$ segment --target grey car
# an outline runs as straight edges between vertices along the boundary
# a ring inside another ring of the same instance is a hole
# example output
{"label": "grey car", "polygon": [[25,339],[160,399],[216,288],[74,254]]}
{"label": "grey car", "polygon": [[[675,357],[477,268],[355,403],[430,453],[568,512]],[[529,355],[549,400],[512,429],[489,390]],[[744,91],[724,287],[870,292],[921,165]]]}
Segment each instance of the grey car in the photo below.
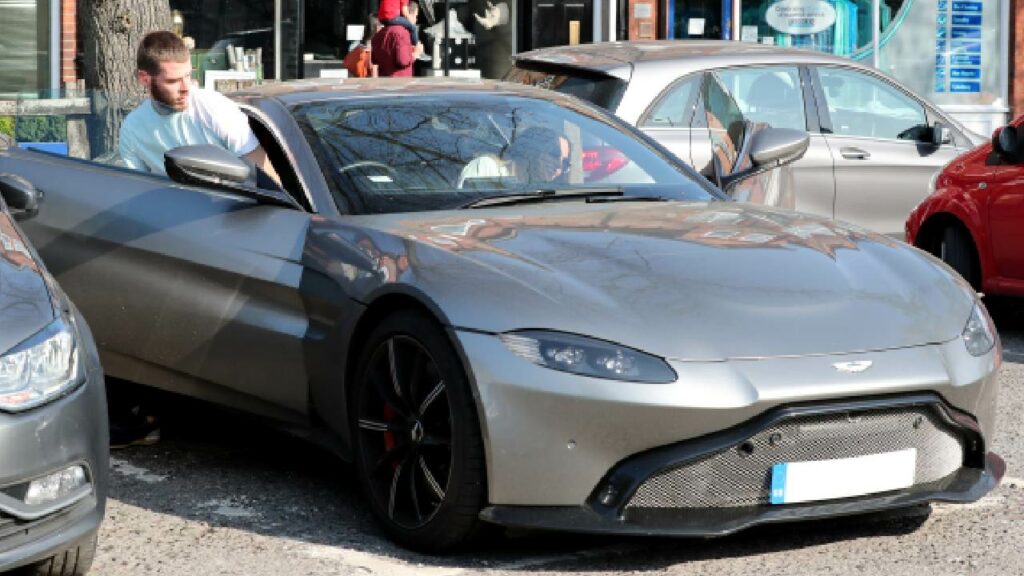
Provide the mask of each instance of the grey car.
{"label": "grey car", "polygon": [[506,80],[539,85],[578,96],[605,107],[647,133],[712,180],[717,169],[726,174],[745,160],[737,154],[747,133],[759,125],[805,130],[812,136],[805,157],[783,170],[735,188],[733,196],[740,200],[787,208],[848,222],[902,239],[904,221],[912,209],[927,195],[930,178],[951,159],[985,140],[898,82],[865,64],[813,51],[728,41],[664,41],[656,42],[604,43],[549,48],[518,54]]}
{"label": "grey car", "polygon": [[[501,82],[409,78],[280,83],[235,95],[282,180],[283,189],[255,187],[247,166],[217,147],[185,147],[165,155],[170,178],[33,151],[13,150],[0,158],[0,170],[15,172],[47,192],[47,208],[26,231],[95,329],[107,374],[260,414],[325,442],[354,463],[368,506],[390,536],[408,546],[437,552],[471,541],[483,524],[622,534],[720,535],[761,523],[881,510],[936,500],[975,501],[999,483],[1004,464],[991,450],[1000,348],[991,322],[974,292],[937,260],[900,242],[813,216],[735,203],[655,142],[598,107],[551,91]],[[753,164],[737,179],[798,158],[807,146],[806,132],[766,128],[746,142]]]}
{"label": "grey car", "polygon": [[14,221],[32,217],[38,207],[38,196],[27,182],[13,175],[0,173],[0,394],[0,572],[26,566],[29,574],[73,576],[87,573],[96,547],[96,534],[104,513],[108,472],[107,425],[104,383],[96,349],[86,323],[44,267]]}

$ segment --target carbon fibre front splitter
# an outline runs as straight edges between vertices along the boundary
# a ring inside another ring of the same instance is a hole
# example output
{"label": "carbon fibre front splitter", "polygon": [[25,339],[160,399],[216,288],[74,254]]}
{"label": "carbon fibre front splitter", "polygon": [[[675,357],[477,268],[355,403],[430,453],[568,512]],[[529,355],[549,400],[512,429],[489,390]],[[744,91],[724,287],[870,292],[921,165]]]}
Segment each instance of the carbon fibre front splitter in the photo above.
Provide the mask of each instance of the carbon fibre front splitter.
{"label": "carbon fibre front splitter", "polygon": [[481,511],[480,518],[488,522],[508,527],[584,533],[662,536],[701,537],[724,536],[761,524],[818,519],[892,510],[933,502],[967,503],[977,501],[997,486],[1005,471],[1005,463],[997,454],[990,452],[985,456],[985,469],[965,467],[941,481],[904,490],[877,495],[819,503],[708,509],[631,509],[621,516],[603,515],[588,506],[571,507],[491,506]]}

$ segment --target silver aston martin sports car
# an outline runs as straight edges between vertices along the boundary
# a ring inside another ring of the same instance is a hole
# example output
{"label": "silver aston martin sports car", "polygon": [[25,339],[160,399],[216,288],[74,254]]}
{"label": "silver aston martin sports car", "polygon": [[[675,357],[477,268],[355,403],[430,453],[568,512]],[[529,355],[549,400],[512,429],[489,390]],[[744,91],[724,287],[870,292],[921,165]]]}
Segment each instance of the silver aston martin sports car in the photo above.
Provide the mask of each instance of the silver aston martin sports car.
{"label": "silver aston martin sports car", "polygon": [[[91,161],[16,149],[0,155],[0,171],[20,175],[46,194],[46,209],[24,229],[93,328],[107,374],[249,411],[332,438],[339,455],[353,459],[370,508],[394,540],[414,548],[439,552],[469,541],[483,524],[588,532],[716,536],[761,523],[860,513],[935,501],[974,501],[997,485],[1005,467],[991,449],[1000,347],[992,322],[973,291],[936,259],[905,244],[819,218],[735,203],[652,140],[601,110],[567,95],[509,83],[408,80],[280,84],[236,95],[281,178],[282,187],[258,187],[246,164],[217,148],[187,147],[166,154],[169,178]],[[769,127],[740,143],[740,166],[717,179],[726,187],[802,156],[807,134]]]}

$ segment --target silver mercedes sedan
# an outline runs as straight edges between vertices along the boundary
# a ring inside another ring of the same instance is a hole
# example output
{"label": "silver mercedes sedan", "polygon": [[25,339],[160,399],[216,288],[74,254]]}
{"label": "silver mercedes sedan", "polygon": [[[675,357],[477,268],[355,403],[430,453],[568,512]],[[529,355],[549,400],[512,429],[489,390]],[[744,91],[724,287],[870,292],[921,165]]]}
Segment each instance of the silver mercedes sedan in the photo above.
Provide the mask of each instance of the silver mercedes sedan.
{"label": "silver mercedes sedan", "polygon": [[[1005,466],[991,450],[1000,345],[984,306],[956,273],[921,251],[882,236],[813,216],[735,203],[654,141],[602,110],[563,94],[510,83],[375,79],[276,84],[236,96],[281,177],[282,188],[256,186],[247,165],[220,148],[186,147],[166,154],[168,177],[33,151],[0,152],[0,172],[15,173],[47,193],[47,207],[25,230],[92,326],[109,375],[251,411],[323,440],[354,463],[368,506],[392,538],[420,550],[441,551],[469,542],[483,524],[618,534],[721,535],[760,523],[877,511],[932,501],[974,501],[998,484]],[[806,132],[764,128],[746,142],[753,165],[729,178],[746,178],[798,158],[808,146]]]}
{"label": "silver mercedes sedan", "polygon": [[848,59],[808,50],[728,41],[658,41],[652,42],[602,43],[548,48],[514,55],[515,64],[505,79],[540,86],[579,96],[606,108],[647,133],[713,181],[717,172],[727,173],[744,162],[740,153],[743,139],[760,126],[805,130],[812,136],[806,155],[790,166],[733,189],[733,198],[834,218],[902,239],[906,216],[928,195],[930,178],[957,155],[986,141],[897,81],[864,64]]}

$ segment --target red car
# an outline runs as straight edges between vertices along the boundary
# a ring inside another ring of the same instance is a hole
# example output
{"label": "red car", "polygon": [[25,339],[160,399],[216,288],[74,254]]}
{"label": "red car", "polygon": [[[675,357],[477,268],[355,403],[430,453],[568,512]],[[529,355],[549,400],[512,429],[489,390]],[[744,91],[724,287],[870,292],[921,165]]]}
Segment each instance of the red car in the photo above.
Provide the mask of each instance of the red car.
{"label": "red car", "polygon": [[976,289],[985,293],[1018,296],[1024,295],[1024,141],[1023,115],[1009,125],[994,131],[992,141],[960,156],[944,167],[932,181],[932,193],[913,210],[906,223],[906,241],[938,257],[960,273]]}

